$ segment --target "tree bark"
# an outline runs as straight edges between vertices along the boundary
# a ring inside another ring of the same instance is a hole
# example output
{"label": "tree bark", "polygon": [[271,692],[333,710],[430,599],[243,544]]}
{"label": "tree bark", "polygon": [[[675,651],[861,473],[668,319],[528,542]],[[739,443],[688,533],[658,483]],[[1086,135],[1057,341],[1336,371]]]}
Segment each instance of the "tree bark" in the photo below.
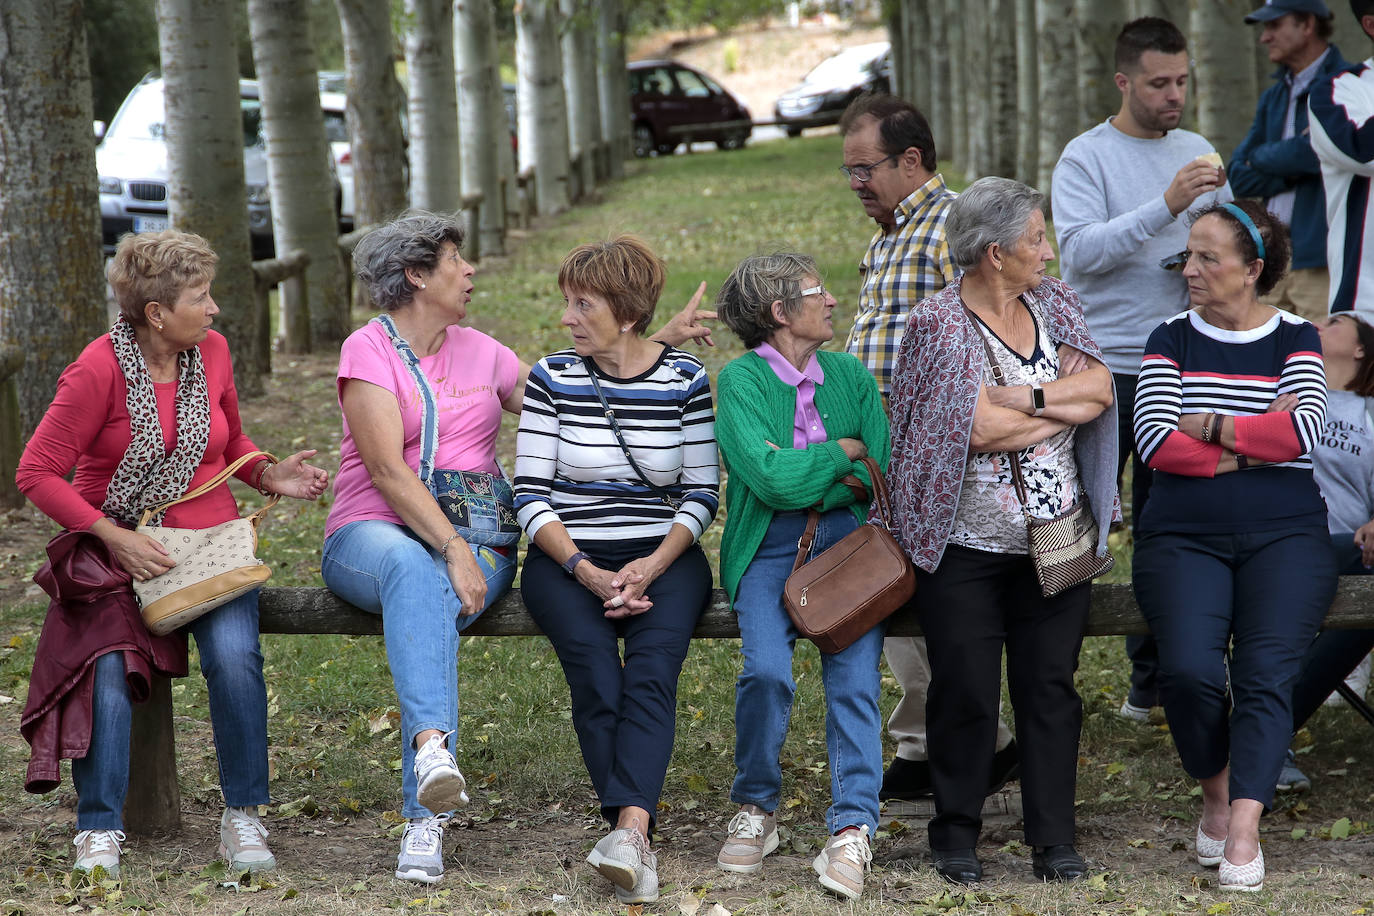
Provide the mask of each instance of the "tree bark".
{"label": "tree bark", "polygon": [[[405,0],[410,27],[405,37],[405,53],[409,84],[408,106],[410,133],[410,202],[412,206],[440,212],[452,212],[459,209],[462,197],[457,86],[455,77],[454,10],[451,0]],[[469,135],[472,143],[490,142],[489,135]]]}
{"label": "tree bark", "polygon": [[946,155],[966,176],[972,173],[969,144],[970,128],[969,108],[973,100],[969,88],[970,61],[966,53],[965,31],[971,21],[968,5],[962,0],[946,0],[945,37],[949,55],[949,85],[950,107],[949,135],[945,140],[947,151]]}
{"label": "tree bark", "polygon": [[1082,132],[1119,110],[1121,102],[1120,92],[1115,85],[1114,47],[1116,38],[1125,22],[1125,0],[1075,0],[1074,6],[1076,27],[1074,31],[1080,117],[1076,132]]}
{"label": "tree bark", "polygon": [[596,33],[597,83],[602,132],[607,145],[607,174],[610,179],[623,178],[625,158],[629,155],[630,125],[629,95],[625,43],[626,23],[622,0],[598,0],[595,6],[597,16]]}
{"label": "tree bark", "polygon": [[494,8],[492,0],[455,0],[453,27],[460,134],[468,139],[461,160],[461,190],[464,195],[480,193],[483,198],[480,215],[478,248],[484,256],[505,254],[505,203],[500,180],[500,151],[503,146],[509,153],[510,136],[496,61],[491,52],[494,35]]}
{"label": "tree bark", "polygon": [[931,59],[926,28],[930,18],[929,7],[943,0],[907,0],[901,4],[901,23],[907,55],[907,77],[909,89],[904,94],[922,113],[928,115],[932,105],[931,82]]}
{"label": "tree bark", "polygon": [[579,197],[593,192],[597,182],[597,162],[602,144],[597,78],[596,38],[594,24],[594,14],[590,0],[561,0],[560,7],[565,24],[561,42],[564,67],[564,86],[568,119],[570,153],[577,161],[577,178]]}
{"label": "tree bark", "polygon": [[1235,0],[1191,0],[1189,21],[1190,47],[1195,63],[1194,97],[1199,131],[1225,157],[1239,145],[1249,127],[1257,95],[1251,47],[1255,39],[1242,19],[1254,6]]}
{"label": "tree bark", "polygon": [[1065,145],[1078,133],[1079,111],[1077,78],[1073,63],[1075,51],[1073,33],[1064,24],[1073,21],[1074,0],[1036,0],[1037,55],[1039,102],[1037,107],[1039,148],[1036,182],[1038,188],[1047,194],[1052,194],[1051,181],[1053,170]]}
{"label": "tree bark", "polygon": [[987,132],[990,142],[990,162],[986,173],[1003,177],[1015,177],[1017,173],[1019,122],[1017,111],[1018,90],[1017,83],[1018,71],[1017,0],[988,0],[988,42],[990,62],[987,72],[989,81],[990,119]]}
{"label": "tree bark", "polygon": [[248,9],[255,68],[259,82],[263,130],[267,145],[274,237],[278,257],[299,249],[309,255],[305,303],[283,289],[281,299],[281,333],[285,353],[299,353],[340,344],[350,331],[342,261],[337,247],[338,225],[328,159],[331,154],[320,112],[317,66],[309,25],[309,0],[249,0]]}
{"label": "tree bark", "polygon": [[516,60],[519,79],[518,105],[519,113],[519,167],[522,172],[530,167],[534,168],[537,209],[541,215],[555,215],[569,207],[569,167],[566,101],[561,83],[562,67],[558,36],[559,24],[557,0],[520,0],[516,7]]}
{"label": "tree bark", "polygon": [[930,58],[930,96],[929,109],[924,112],[930,123],[938,157],[943,159],[948,157],[951,130],[950,65],[950,50],[947,43],[947,12],[944,0],[931,0],[928,10],[928,27],[926,52]]}
{"label": "tree bark", "polygon": [[989,20],[995,0],[972,0],[963,4],[969,15],[964,25],[965,53],[967,64],[965,77],[968,112],[966,177],[970,180],[991,174],[994,157],[992,131],[995,125],[993,120],[995,107],[992,78],[989,70],[993,63]]}
{"label": "tree bark", "polygon": [[344,39],[347,76],[348,115],[351,151],[355,167],[355,224],[359,227],[383,222],[395,217],[407,204],[404,176],[405,150],[400,118],[402,92],[395,73],[393,35],[388,4],[367,0],[336,0]]}
{"label": "tree bark", "polygon": [[252,263],[244,172],[244,131],[239,98],[235,6],[218,0],[157,0],[159,32],[166,109],[165,122],[171,223],[175,228],[204,236],[220,257],[211,293],[221,310],[215,325],[227,338],[234,357],[236,385],[240,394],[253,396],[263,391],[263,377],[270,372],[270,353],[263,348],[253,292]]}
{"label": "tree bark", "polygon": [[1133,0],[1129,5],[1131,19],[1149,16],[1162,18],[1178,25],[1181,29],[1185,27],[1188,17],[1188,5],[1187,0]]}
{"label": "tree bark", "polygon": [[[16,424],[21,437],[31,433],[51,401],[62,370],[108,326],[101,269],[99,207],[91,127],[92,111],[85,28],[80,0],[6,0],[0,4],[0,351],[13,346],[24,357],[7,392],[4,378],[0,376],[0,416],[5,416],[0,445],[16,462],[22,438],[10,438]],[[12,501],[16,495],[12,470],[0,484]],[[15,463],[0,456],[0,466],[11,470]]]}
{"label": "tree bark", "polygon": [[1016,54],[1016,107],[1021,114],[1015,120],[1017,130],[1016,177],[1024,183],[1035,185],[1039,177],[1039,84],[1036,9],[1036,0],[1015,0]]}

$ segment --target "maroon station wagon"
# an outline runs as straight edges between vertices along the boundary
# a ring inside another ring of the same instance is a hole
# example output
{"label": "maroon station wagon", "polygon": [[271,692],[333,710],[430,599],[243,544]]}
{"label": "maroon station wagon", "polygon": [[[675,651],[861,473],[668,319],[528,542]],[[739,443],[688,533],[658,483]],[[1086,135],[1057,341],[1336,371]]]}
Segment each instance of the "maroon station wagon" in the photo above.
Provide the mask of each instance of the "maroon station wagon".
{"label": "maroon station wagon", "polygon": [[656,151],[661,155],[670,155],[681,142],[703,141],[714,142],[721,149],[739,149],[748,139],[752,129],[750,113],[738,100],[709,76],[689,66],[670,60],[643,60],[628,64],[631,99],[632,130],[635,155],[645,157]]}

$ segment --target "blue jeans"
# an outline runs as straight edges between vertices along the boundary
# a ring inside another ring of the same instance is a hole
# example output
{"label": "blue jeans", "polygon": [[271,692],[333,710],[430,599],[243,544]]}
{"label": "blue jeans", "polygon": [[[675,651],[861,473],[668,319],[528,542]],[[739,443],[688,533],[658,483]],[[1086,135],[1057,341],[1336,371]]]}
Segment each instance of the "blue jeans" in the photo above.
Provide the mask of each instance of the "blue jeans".
{"label": "blue jeans", "polygon": [[[258,636],[258,594],[256,590],[202,616],[187,627],[198,648],[202,673],[206,680],[223,798],[228,807],[245,807],[268,803],[267,701]],[[129,777],[131,709],[122,651],[103,654],[96,662],[92,704],[93,724],[91,744],[86,756],[72,761],[72,777],[78,795],[77,829],[123,829],[122,815]]]}
{"label": "blue jeans", "polygon": [[1230,763],[1229,797],[1257,800],[1268,810],[1293,730],[1293,692],[1305,655],[1333,600],[1337,567],[1324,524],[1276,530],[1222,534],[1145,532],[1137,543],[1132,567],[1136,599],[1159,645],[1161,696],[1174,741],[1185,771],[1197,780],[1214,776]]}
{"label": "blue jeans", "polygon": [[415,736],[428,729],[455,733],[449,740],[450,750],[456,749],[456,733],[459,724],[457,659],[459,633],[511,587],[516,563],[514,555],[502,555],[491,548],[470,546],[488,585],[484,608],[469,616],[460,616],[461,603],[454,591],[443,558],[407,528],[384,520],[362,520],[345,525],[325,540],[321,571],[327,587],[342,599],[366,611],[382,615],[387,656],[401,710],[403,817],[414,818],[431,814],[416,801],[417,784],[414,770]]}
{"label": "blue jeans", "polygon": [[[799,635],[782,602],[783,587],[792,570],[807,515],[801,511],[776,514],[761,544],[739,582],[734,603],[742,639],[743,668],[736,686],[736,774],[731,791],[731,801],[775,811],[782,787],[780,757],[787,731],[795,690],[792,672],[794,646]],[[827,827],[832,833],[849,826],[866,825],[871,835],[877,829],[882,765],[879,664],[886,625],[879,624],[838,654],[821,653],[822,681],[825,690],[827,751],[830,768],[832,804],[827,812]],[[811,555],[817,555],[859,526],[851,510],[843,507],[822,514]]]}

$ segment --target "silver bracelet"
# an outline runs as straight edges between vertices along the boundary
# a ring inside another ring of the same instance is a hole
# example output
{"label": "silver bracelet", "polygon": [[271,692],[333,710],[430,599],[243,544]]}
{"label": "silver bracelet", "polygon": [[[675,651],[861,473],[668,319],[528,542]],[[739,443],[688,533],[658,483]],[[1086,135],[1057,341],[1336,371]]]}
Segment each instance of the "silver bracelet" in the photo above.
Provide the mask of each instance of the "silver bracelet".
{"label": "silver bracelet", "polygon": [[454,539],[461,539],[461,535],[454,533],[443,544],[440,549],[441,558],[447,563],[447,549]]}

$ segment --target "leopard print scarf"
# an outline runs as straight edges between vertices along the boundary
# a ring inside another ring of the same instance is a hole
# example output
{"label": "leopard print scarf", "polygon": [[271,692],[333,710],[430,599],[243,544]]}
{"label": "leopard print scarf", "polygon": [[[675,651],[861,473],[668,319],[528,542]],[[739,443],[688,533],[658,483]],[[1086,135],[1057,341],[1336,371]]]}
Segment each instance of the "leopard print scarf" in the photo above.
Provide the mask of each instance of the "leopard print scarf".
{"label": "leopard print scarf", "polygon": [[[127,384],[126,406],[130,421],[131,441],[109,484],[102,510],[106,516],[136,525],[142,512],[148,507],[183,495],[202,461],[208,444],[211,415],[207,382],[201,353],[197,346],[178,354],[179,376],[176,397],[176,448],[169,455],[166,451],[153,382],[131,325],[121,315],[110,329],[110,339]],[[151,522],[161,523],[161,512]]]}

